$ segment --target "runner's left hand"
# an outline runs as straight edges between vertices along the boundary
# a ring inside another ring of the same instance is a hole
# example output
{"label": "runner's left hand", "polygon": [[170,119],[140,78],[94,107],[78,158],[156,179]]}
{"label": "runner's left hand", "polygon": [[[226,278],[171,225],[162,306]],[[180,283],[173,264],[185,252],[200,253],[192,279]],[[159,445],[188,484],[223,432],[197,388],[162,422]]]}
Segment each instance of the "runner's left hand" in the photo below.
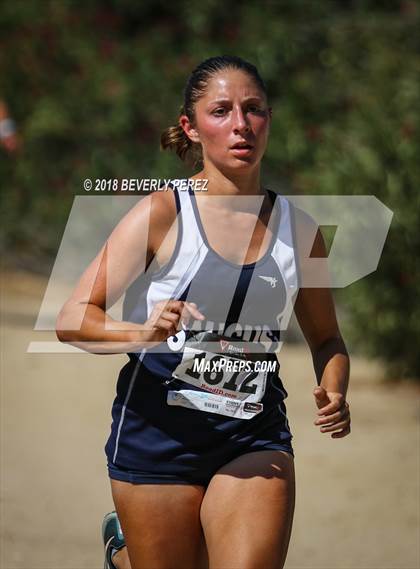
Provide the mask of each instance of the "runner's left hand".
{"label": "runner's left hand", "polygon": [[350,433],[350,425],[351,421],[350,416],[349,406],[342,393],[327,391],[321,386],[317,386],[313,392],[318,410],[318,417],[313,424],[320,427],[320,432],[332,432],[331,438],[342,438]]}

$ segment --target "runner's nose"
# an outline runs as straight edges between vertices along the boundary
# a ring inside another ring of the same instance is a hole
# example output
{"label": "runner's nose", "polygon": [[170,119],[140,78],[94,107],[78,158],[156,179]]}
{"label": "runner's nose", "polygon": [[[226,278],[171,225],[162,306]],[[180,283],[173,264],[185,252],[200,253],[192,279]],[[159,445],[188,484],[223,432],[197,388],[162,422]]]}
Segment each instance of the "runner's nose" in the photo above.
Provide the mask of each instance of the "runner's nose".
{"label": "runner's nose", "polygon": [[238,108],[233,110],[233,130],[235,134],[249,133],[250,127],[243,112],[241,108]]}

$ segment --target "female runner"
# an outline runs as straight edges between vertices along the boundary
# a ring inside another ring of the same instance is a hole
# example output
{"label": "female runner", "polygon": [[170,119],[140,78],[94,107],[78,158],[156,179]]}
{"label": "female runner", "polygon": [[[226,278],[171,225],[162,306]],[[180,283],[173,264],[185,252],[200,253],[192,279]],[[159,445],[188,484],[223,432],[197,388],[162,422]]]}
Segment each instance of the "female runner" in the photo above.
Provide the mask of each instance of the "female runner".
{"label": "female runner", "polygon": [[[313,220],[286,199],[261,187],[260,166],[268,139],[271,117],[265,86],[256,68],[239,57],[225,56],[205,60],[190,75],[178,124],[162,134],[162,147],[174,149],[182,159],[192,157],[203,168],[180,188],[179,180],[168,183],[168,191],[154,192],[140,201],[121,221],[84,274],[58,317],[57,332],[59,339],[95,353],[129,353],[129,361],[121,370],[112,411],[113,423],[106,449],[113,498],[118,516],[105,518],[106,567],[141,569],[161,568],[278,569],[284,566],[291,531],[295,496],[294,458],[284,399],[288,396],[279,377],[275,350],[280,346],[280,331],[285,329],[293,308],[312,353],[318,385],[313,392],[318,410],[315,425],[336,439],[350,433],[350,415],[346,398],[349,370],[348,356],[337,323],[330,288],[303,287],[310,280],[314,265],[307,262],[308,239],[312,241],[312,257],[326,257],[324,242]],[[114,321],[105,311],[126,291],[122,322]],[[204,182],[208,180],[206,192],[192,191]]]}

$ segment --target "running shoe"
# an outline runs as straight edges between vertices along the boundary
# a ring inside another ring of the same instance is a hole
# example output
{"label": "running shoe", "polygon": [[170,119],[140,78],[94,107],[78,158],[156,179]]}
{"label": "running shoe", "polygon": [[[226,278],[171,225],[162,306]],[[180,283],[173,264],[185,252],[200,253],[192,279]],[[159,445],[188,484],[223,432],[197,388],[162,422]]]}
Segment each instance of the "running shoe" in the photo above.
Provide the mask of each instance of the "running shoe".
{"label": "running shoe", "polygon": [[125,545],[124,537],[121,528],[116,512],[113,511],[105,515],[102,525],[102,537],[104,545],[105,560],[104,563],[104,569],[116,569],[116,567],[112,561],[112,556]]}

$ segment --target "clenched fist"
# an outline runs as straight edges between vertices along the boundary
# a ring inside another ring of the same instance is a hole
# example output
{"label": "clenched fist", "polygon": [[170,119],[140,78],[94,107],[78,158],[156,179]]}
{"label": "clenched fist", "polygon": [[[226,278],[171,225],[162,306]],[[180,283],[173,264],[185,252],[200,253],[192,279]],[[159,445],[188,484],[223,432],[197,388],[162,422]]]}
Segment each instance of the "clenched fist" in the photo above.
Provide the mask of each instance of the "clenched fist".
{"label": "clenched fist", "polygon": [[142,340],[150,346],[166,341],[169,337],[175,335],[181,327],[181,323],[187,325],[191,318],[202,320],[206,317],[199,312],[195,303],[170,299],[156,303],[148,320],[142,326]]}
{"label": "clenched fist", "polygon": [[332,432],[331,438],[342,438],[350,433],[350,425],[351,421],[350,416],[349,406],[345,399],[344,395],[341,393],[326,391],[322,386],[317,386],[313,392],[318,410],[318,417],[313,424],[317,425],[321,425],[320,432]]}

